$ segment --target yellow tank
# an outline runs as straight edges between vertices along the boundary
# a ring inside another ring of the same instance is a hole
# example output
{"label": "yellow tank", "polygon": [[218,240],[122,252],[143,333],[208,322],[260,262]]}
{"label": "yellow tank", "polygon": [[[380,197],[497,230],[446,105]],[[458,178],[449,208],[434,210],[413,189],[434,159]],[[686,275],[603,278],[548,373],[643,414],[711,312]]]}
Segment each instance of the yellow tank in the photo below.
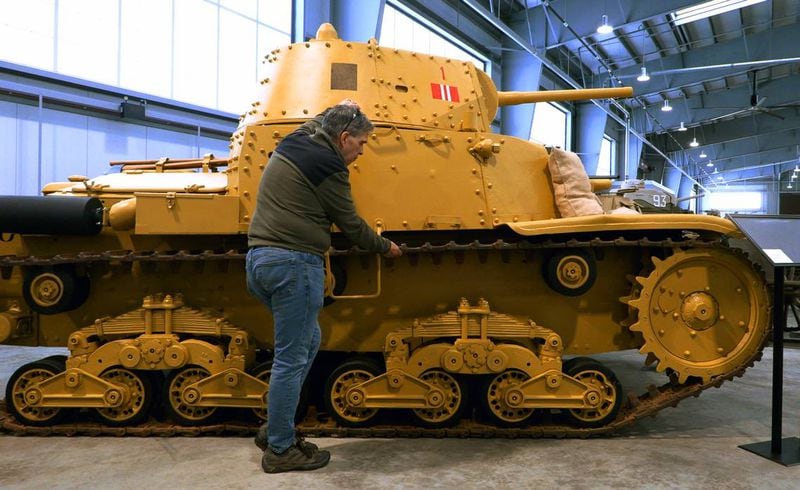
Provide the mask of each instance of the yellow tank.
{"label": "yellow tank", "polygon": [[[612,430],[740,373],[758,357],[768,333],[769,307],[764,281],[740,252],[727,246],[727,238],[744,238],[733,222],[715,217],[683,214],[643,215],[635,212],[584,214],[593,199],[590,183],[572,154],[490,131],[498,106],[556,100],[578,100],[630,96],[630,88],[514,93],[497,91],[489,77],[469,63],[366,43],[340,41],[332,26],[324,24],[315,39],[274,50],[265,58],[269,71],[232,138],[228,158],[118,162],[122,171],[90,179],[79,176],[45,186],[43,197],[0,197],[0,342],[19,345],[68,346],[69,357],[51,357],[18,368],[7,385],[7,407],[21,426],[56,426],[64,414],[89,407],[109,426],[135,426],[148,419],[153,404],[161,398],[174,425],[207,427],[219,415],[231,417],[244,407],[261,419],[270,370],[271,318],[245,288],[246,235],[261,175],[276,144],[302,122],[347,97],[357,101],[376,126],[363,156],[349,167],[357,211],[377,230],[403,246],[404,256],[389,260],[357,250],[336,232],[327,261],[327,305],[320,317],[323,333],[321,351],[306,387],[309,403],[330,421],[303,423],[321,433],[395,434],[408,429],[454,427],[449,434],[473,434],[510,426],[534,435],[565,435]],[[588,355],[636,348],[671,379],[630,405],[614,372]],[[411,419],[379,418],[378,413],[396,414],[410,409]],[[547,414],[545,425],[537,425],[535,413]]]}

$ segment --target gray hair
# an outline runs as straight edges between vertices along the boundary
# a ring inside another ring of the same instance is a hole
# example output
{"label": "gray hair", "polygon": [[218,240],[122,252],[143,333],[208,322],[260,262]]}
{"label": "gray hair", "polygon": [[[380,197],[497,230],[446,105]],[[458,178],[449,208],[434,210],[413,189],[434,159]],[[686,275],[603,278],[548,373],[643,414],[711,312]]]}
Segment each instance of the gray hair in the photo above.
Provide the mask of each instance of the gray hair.
{"label": "gray hair", "polygon": [[360,136],[372,132],[374,127],[364,113],[356,106],[348,104],[340,104],[326,109],[322,122],[322,129],[330,136],[335,139],[342,133],[346,131],[355,136]]}

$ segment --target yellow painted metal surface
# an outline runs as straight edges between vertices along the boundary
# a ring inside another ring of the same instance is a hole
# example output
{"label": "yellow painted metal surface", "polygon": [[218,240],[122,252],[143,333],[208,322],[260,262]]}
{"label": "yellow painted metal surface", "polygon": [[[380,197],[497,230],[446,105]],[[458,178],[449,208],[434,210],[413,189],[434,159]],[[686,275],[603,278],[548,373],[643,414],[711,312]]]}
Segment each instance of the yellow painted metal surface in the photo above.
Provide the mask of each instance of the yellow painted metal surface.
{"label": "yellow painted metal surface", "polygon": [[585,216],[515,223],[509,225],[515,232],[525,236],[536,236],[554,234],[606,231],[647,230],[660,230],[665,229],[707,232],[739,238],[744,236],[730,220],[712,216],[702,216],[685,214],[639,215],[628,214],[612,215],[601,215]]}
{"label": "yellow painted metal surface", "polygon": [[135,234],[233,234],[238,233],[239,199],[234,196],[223,196],[211,194],[143,193],[135,193],[137,206]]}

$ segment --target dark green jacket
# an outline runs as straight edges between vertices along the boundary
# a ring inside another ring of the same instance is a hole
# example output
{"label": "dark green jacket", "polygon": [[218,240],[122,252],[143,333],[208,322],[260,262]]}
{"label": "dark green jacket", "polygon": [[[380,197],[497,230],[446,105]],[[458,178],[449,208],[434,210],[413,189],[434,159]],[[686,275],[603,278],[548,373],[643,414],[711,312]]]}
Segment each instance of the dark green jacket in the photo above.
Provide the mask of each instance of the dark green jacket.
{"label": "dark green jacket", "polygon": [[255,211],[248,233],[248,246],[273,246],[323,255],[329,249],[331,225],[335,224],[353,243],[366,250],[384,253],[390,249],[390,241],[377,235],[357,213],[352,199],[348,170],[340,150],[321,128],[321,116],[317,116],[284,138],[271,156],[261,178]]}

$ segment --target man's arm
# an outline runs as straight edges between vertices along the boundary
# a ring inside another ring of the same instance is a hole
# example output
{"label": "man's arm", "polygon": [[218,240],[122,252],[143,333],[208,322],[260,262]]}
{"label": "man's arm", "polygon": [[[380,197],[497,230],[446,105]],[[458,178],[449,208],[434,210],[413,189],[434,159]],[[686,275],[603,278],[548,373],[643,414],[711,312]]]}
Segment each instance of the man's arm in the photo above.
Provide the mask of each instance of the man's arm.
{"label": "man's arm", "polygon": [[378,236],[357,213],[352,198],[349,180],[345,171],[329,176],[318,188],[318,195],[322,207],[335,224],[341,229],[345,236],[360,247],[368,250],[387,254],[394,251],[391,240]]}

